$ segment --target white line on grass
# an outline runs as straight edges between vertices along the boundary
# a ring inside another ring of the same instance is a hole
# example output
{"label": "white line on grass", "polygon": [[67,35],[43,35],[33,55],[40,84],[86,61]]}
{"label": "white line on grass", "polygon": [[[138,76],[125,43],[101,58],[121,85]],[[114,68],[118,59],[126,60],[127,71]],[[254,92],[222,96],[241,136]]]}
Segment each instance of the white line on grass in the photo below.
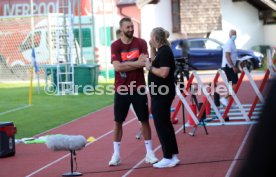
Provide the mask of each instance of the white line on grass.
{"label": "white line on grass", "polygon": [[32,106],[30,105],[26,105],[24,106],[23,106],[9,110],[1,113],[0,114],[1,117],[3,115],[6,114],[20,110],[30,107]]}
{"label": "white line on grass", "polygon": [[226,177],[230,177],[233,170],[235,166],[237,161],[236,159],[238,159],[245,145],[245,143],[246,143],[251,131],[253,127],[253,125],[251,125],[247,131],[247,132],[237,152],[234,158],[234,159],[231,164],[225,176]]}
{"label": "white line on grass", "polygon": [[[38,173],[54,164],[62,160],[70,155],[70,153],[69,153],[65,155],[56,160],[51,162],[35,171],[26,176],[26,177],[30,177]],[[113,130],[110,130],[110,131],[100,136],[96,139],[96,141],[91,142],[85,145],[88,146],[92,144],[92,143],[96,142],[105,137],[113,132]],[[125,126],[129,124],[135,120],[137,120],[137,118],[135,117],[123,124],[123,126]]]}
{"label": "white line on grass", "polygon": [[[135,165],[121,177],[126,177],[127,176],[135,170],[135,168],[136,168],[141,165],[144,161],[144,157],[142,160]],[[178,134],[183,128],[183,126],[180,126],[182,127],[178,129],[175,133],[176,134]],[[154,149],[154,153],[155,152],[161,148],[161,145],[160,145]]]}

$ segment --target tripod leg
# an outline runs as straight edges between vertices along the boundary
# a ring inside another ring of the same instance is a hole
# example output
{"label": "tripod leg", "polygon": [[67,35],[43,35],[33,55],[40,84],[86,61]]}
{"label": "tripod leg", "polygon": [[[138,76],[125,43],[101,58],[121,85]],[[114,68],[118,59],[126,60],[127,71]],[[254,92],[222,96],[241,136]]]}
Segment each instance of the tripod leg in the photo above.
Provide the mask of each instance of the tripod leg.
{"label": "tripod leg", "polygon": [[185,122],[185,117],[184,106],[182,102],[182,110],[183,124],[183,133],[186,133]]}
{"label": "tripod leg", "polygon": [[[206,125],[204,121],[205,117],[206,119],[206,114],[204,110],[204,113],[200,119],[199,122],[200,123],[203,125],[206,135],[208,135],[208,133]],[[196,132],[197,127],[194,127],[192,131],[192,132],[189,133],[190,136],[194,136]],[[200,110],[203,104],[204,103],[199,103],[198,106],[199,111]]]}
{"label": "tripod leg", "polygon": [[200,121],[203,125],[206,135],[208,135],[208,133],[206,125],[203,119],[200,120]]}
{"label": "tripod leg", "polygon": [[[206,135],[208,135],[208,133],[206,125],[204,121],[205,118],[206,120],[206,110],[204,110],[204,112],[201,118],[200,117],[200,122],[201,122],[204,128]],[[199,109],[201,109],[201,106],[202,108],[203,103],[199,103]]]}
{"label": "tripod leg", "polygon": [[[206,135],[208,135],[208,133],[206,125],[203,119],[199,119],[201,120],[198,122],[202,123],[203,126],[205,131]],[[195,126],[189,134],[191,136],[195,136],[195,134],[197,129],[197,125],[196,128]]]}

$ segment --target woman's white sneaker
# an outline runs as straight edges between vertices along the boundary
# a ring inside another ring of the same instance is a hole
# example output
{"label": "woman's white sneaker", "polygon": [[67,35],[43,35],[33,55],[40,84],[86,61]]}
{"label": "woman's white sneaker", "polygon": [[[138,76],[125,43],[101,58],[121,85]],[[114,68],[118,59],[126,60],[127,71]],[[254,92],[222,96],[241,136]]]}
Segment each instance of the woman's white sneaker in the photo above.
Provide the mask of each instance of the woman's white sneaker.
{"label": "woman's white sneaker", "polygon": [[173,155],[172,160],[175,165],[176,165],[180,164],[180,160],[178,159],[177,155]]}
{"label": "woman's white sneaker", "polygon": [[157,163],[153,164],[153,167],[158,168],[167,168],[176,166],[175,161],[173,159],[169,159],[163,158],[162,160]]}

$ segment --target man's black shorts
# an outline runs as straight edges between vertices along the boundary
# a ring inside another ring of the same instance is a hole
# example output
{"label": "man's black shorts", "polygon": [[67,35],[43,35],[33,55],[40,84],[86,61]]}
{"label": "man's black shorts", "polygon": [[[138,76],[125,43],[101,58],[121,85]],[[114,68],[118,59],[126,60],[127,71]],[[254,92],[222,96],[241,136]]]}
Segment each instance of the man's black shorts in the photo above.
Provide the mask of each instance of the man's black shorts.
{"label": "man's black shorts", "polygon": [[226,75],[229,82],[232,81],[232,84],[236,84],[238,81],[238,73],[235,73],[233,69],[234,68],[231,68],[227,66],[222,68],[224,71]]}
{"label": "man's black shorts", "polygon": [[130,104],[132,104],[139,121],[146,121],[149,119],[148,102],[147,95],[143,94],[143,95],[136,92],[132,93],[133,94],[128,93],[120,94],[116,92],[114,98],[114,112],[115,118],[114,120],[121,123],[124,122],[127,116],[129,110]]}

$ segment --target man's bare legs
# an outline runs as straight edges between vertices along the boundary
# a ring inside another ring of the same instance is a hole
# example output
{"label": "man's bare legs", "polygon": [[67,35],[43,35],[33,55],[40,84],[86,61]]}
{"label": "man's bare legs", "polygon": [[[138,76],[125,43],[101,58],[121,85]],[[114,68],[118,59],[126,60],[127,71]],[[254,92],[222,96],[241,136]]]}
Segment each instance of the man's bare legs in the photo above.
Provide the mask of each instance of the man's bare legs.
{"label": "man's bare legs", "polygon": [[113,140],[114,140],[113,142],[114,152],[110,161],[109,162],[109,166],[114,166],[119,165],[121,161],[120,158],[120,142],[122,138],[123,133],[122,124],[123,123],[117,122],[115,121],[113,133]]}
{"label": "man's bare legs", "polygon": [[149,121],[141,121],[142,129],[142,133],[145,140],[151,140],[151,130],[150,126]]}
{"label": "man's bare legs", "polygon": [[113,138],[114,142],[120,142],[122,138],[123,132],[122,123],[116,122],[115,120],[114,130],[113,134]]}
{"label": "man's bare legs", "polygon": [[[120,142],[122,138],[123,132],[122,123],[116,122],[115,123],[114,127],[113,140],[116,142]],[[145,140],[151,140],[151,130],[150,126],[149,121],[141,121],[142,131],[143,136]]]}
{"label": "man's bare legs", "polygon": [[158,162],[158,160],[155,155],[152,149],[151,131],[150,124],[149,125],[149,120],[145,121],[141,121],[142,134],[143,134],[145,146],[146,148],[146,150],[147,154],[146,152],[145,162],[148,163],[154,164],[154,163]]}
{"label": "man's bare legs", "polygon": [[[152,164],[157,162],[158,160],[152,150],[151,130],[150,125],[148,119],[147,121],[141,121],[142,129],[142,133],[144,137],[145,141],[146,153],[145,161],[146,163],[150,163]],[[114,143],[113,141],[114,148],[114,152],[111,160],[109,163],[110,166],[119,165],[120,161],[120,144],[122,137],[123,133],[123,129],[122,124],[123,123],[115,122],[113,136]]]}

